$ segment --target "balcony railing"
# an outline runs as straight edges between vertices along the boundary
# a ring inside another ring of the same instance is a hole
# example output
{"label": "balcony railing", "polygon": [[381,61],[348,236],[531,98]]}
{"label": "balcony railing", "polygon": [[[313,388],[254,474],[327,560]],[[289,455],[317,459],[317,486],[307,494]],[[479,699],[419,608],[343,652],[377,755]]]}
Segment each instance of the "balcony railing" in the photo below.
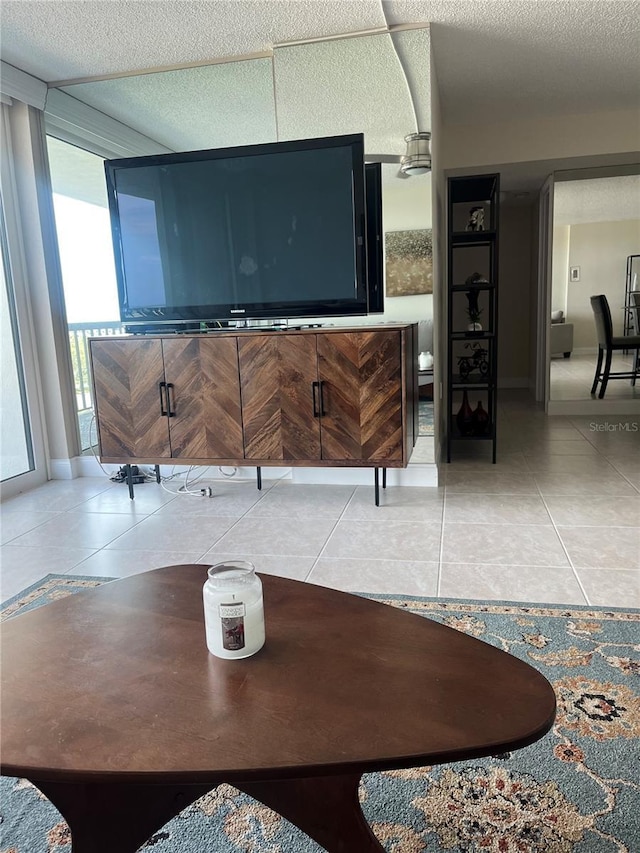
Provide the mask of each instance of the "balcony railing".
{"label": "balcony railing", "polygon": [[92,409],[93,403],[91,396],[91,387],[89,375],[89,362],[87,341],[89,337],[125,334],[124,326],[118,321],[114,322],[74,323],[68,324],[70,348],[74,379],[76,398],[76,405],[79,416],[82,412]]}

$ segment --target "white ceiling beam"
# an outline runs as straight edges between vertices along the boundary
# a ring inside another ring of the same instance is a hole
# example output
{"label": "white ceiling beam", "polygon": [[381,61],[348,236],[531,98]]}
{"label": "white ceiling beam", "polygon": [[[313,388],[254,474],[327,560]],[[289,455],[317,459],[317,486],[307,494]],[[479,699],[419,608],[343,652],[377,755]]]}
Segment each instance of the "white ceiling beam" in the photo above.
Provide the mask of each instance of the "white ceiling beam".
{"label": "white ceiling beam", "polygon": [[12,100],[16,100],[41,110],[44,108],[47,92],[47,84],[35,77],[1,60],[0,65],[0,90],[3,102],[7,103]]}
{"label": "white ceiling beam", "polygon": [[107,158],[138,156],[149,154],[168,153],[172,151],[149,137],[114,119],[66,93],[51,89],[47,95],[45,115],[47,132],[56,137],[88,149]]}

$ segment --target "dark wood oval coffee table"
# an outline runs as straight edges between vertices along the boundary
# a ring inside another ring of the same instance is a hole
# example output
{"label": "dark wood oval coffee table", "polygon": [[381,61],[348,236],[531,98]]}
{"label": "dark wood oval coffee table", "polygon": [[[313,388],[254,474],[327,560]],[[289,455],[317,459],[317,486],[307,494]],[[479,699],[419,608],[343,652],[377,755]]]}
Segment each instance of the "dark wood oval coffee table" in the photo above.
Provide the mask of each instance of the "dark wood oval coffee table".
{"label": "dark wood oval coffee table", "polygon": [[553,725],[556,698],[547,680],[529,665],[485,643],[433,621],[371,600],[314,585],[263,575],[267,640],[261,652],[243,661],[220,660],[207,653],[201,596],[207,566],[183,565],[155,570],[70,596],[10,620],[2,626],[2,774],[28,778],[56,805],[71,827],[74,853],[132,853],[171,817],[221,782],[228,782],[281,813],[332,853],[367,853],[384,850],[367,825],[357,799],[361,773],[454,761],[520,748],[537,740]]}

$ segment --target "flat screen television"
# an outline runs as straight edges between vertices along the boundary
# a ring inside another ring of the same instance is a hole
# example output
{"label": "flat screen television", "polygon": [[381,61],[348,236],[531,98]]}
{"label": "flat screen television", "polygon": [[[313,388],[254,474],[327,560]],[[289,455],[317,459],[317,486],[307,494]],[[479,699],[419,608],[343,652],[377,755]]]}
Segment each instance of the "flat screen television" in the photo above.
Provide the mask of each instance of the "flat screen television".
{"label": "flat screen television", "polygon": [[364,315],[368,313],[365,177],[363,134],[110,160],[105,163],[121,318],[128,325],[184,324],[249,319],[280,319]]}

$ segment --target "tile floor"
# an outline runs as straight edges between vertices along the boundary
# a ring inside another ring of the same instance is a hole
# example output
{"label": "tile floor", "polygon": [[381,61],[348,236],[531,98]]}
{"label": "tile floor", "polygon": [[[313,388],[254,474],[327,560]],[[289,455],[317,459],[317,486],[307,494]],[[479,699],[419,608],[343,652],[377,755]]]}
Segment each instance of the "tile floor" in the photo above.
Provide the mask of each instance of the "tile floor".
{"label": "tile floor", "polygon": [[[597,355],[595,351],[592,355],[573,353],[568,360],[561,357],[552,357],[550,364],[550,398],[555,401],[574,400],[592,400],[590,392],[594,377]],[[640,400],[640,382],[632,387],[629,380],[619,379],[609,379],[604,399],[629,400]],[[612,361],[612,372],[631,371],[635,354],[614,353]]]}
{"label": "tile floor", "polygon": [[466,443],[456,447],[451,465],[442,465],[439,488],[389,487],[376,509],[371,486],[306,485],[266,480],[261,494],[253,481],[212,481],[213,498],[177,495],[178,480],[163,487],[150,482],[136,488],[135,501],[129,501],[127,487],[102,478],[57,481],[5,501],[1,507],[1,595],[2,601],[51,572],[121,577],[163,565],[195,562],[212,563],[236,556],[252,560],[259,570],[351,591],[608,606],[640,606],[640,419],[549,417],[528,402],[523,391],[500,395],[498,464],[490,464],[488,442]]}

